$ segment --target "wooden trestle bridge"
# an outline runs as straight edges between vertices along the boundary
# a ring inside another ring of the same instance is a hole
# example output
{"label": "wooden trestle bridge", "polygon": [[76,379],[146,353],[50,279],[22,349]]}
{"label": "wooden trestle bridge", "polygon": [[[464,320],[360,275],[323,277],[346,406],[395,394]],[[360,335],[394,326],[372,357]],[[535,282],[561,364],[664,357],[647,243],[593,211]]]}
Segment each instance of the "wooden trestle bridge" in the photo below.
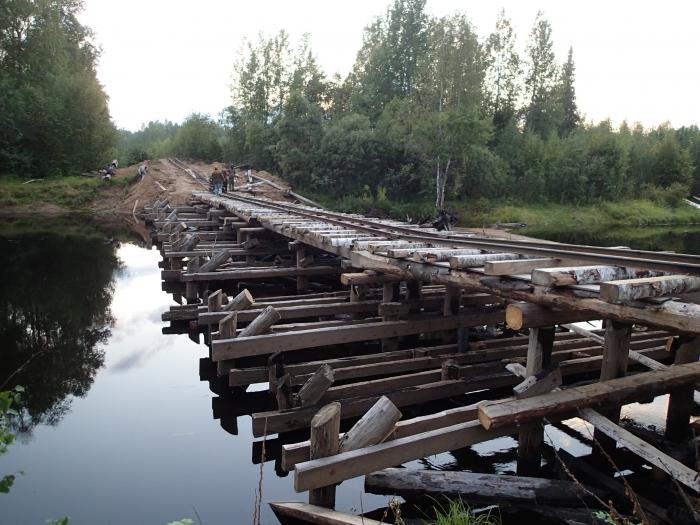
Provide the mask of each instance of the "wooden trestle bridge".
{"label": "wooden trestle bridge", "polygon": [[[193,193],[189,206],[171,206],[159,200],[144,209],[146,221],[152,221],[161,250],[163,287],[179,304],[163,314],[164,333],[189,332],[197,341],[203,332],[210,356],[201,360],[200,375],[215,390],[214,413],[233,432],[238,415],[251,414],[255,437],[279,434],[266,442],[267,457],[260,458],[260,441],[253,444],[253,461],[276,459],[278,470],[294,472],[294,489],[309,492],[309,504],[273,504],[278,515],[300,517],[316,523],[353,523],[352,517],[326,509],[334,507],[335,484],[364,474],[368,491],[399,494],[442,493],[483,500],[483,483],[498,502],[527,499],[579,502],[588,497],[579,482],[540,479],[544,423],[555,423],[577,416],[595,427],[593,454],[603,466],[597,473],[576,472],[610,496],[623,497],[627,489],[604,473],[617,444],[637,458],[624,467],[640,479],[666,477],[683,502],[698,495],[700,484],[694,464],[667,450],[667,443],[687,443],[691,436],[691,415],[700,375],[700,306],[693,294],[700,291],[700,256],[634,250],[623,247],[604,248],[442,231],[400,222],[340,213],[236,191],[217,196],[205,191]],[[455,450],[505,435],[518,437],[517,477],[462,472],[440,473],[398,471],[392,467],[434,454]],[[620,406],[669,393],[664,440],[651,443],[619,422]],[[656,522],[672,521],[664,505],[639,496],[644,512]],[[602,329],[589,331],[571,323],[603,320]],[[270,392],[245,392],[247,385],[268,382]],[[570,470],[592,468],[569,462]]]}

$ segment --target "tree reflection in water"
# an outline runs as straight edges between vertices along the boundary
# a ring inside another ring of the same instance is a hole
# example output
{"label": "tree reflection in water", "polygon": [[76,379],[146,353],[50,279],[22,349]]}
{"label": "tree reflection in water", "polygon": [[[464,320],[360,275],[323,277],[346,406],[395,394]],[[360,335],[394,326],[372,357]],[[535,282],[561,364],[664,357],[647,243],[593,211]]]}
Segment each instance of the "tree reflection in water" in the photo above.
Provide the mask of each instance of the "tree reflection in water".
{"label": "tree reflection in water", "polygon": [[114,245],[99,237],[64,236],[53,234],[24,234],[17,237],[0,237],[0,384],[4,390],[18,384],[26,388],[23,410],[14,423],[14,430],[28,438],[33,428],[40,424],[56,425],[69,410],[72,396],[85,396],[104,362],[104,352],[99,346],[108,339],[113,321],[110,306],[114,289],[114,275],[121,267]]}

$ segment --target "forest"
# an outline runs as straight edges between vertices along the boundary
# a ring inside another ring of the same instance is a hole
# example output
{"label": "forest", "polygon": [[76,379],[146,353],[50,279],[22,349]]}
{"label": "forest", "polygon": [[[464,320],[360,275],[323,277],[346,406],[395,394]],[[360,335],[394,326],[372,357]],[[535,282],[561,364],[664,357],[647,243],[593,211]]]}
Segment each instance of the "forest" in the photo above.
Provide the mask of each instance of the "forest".
{"label": "forest", "polygon": [[466,13],[437,18],[426,13],[425,0],[396,0],[383,16],[368,24],[352,71],[344,78],[329,78],[318,65],[306,39],[294,47],[285,31],[246,44],[245,52],[236,58],[232,105],[223,111],[218,122],[204,115],[191,115],[181,126],[153,121],[135,134],[120,132],[120,149],[129,161],[170,153],[197,158],[249,164],[276,173],[306,192],[336,198],[359,195],[369,199],[430,200],[440,206],[445,199],[510,198],[571,204],[584,204],[628,198],[646,198],[670,204],[689,194],[700,192],[700,130],[695,126],[676,129],[664,124],[654,129],[624,123],[615,129],[610,122],[586,122],[576,100],[574,50],[570,48],[565,62],[558,63],[553,49],[553,28],[541,12],[528,32],[525,53],[517,51],[516,31],[505,12],[501,12],[490,35],[481,41]]}
{"label": "forest", "polygon": [[215,117],[193,113],[183,123],[150,122],[138,131],[115,130],[109,116],[106,96],[94,73],[99,54],[89,30],[76,21],[79,0],[9,0],[0,11],[0,173],[30,177],[71,174],[106,163],[116,154],[123,164],[170,155],[238,164],[248,163],[281,176],[301,191],[335,200],[362,199],[371,201],[420,202],[441,206],[446,202],[492,199],[581,205],[641,197],[671,206],[685,196],[700,193],[700,131],[697,126],[673,128],[668,124],[649,129],[637,124],[585,121],[585,109],[577,105],[575,53],[572,48],[562,63],[555,58],[553,28],[541,12],[526,33],[524,50],[519,49],[516,29],[502,10],[490,34],[481,40],[467,13],[435,18],[426,11],[426,0],[398,0],[365,28],[362,46],[347,77],[328,76],[318,64],[307,37],[294,44],[285,31],[248,41],[233,60],[235,76],[230,105]]}

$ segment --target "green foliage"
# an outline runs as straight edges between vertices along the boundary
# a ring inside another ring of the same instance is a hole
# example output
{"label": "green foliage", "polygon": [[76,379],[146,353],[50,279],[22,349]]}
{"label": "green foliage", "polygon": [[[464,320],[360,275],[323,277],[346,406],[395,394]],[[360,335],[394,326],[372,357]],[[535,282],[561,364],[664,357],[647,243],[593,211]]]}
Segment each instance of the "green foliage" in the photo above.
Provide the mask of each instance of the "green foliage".
{"label": "green foliage", "polygon": [[221,133],[220,127],[208,116],[195,113],[188,117],[178,129],[172,140],[172,150],[175,155],[187,158],[198,159],[210,162],[221,160],[222,152],[220,141]]}
{"label": "green foliage", "polygon": [[191,525],[194,523],[192,519],[186,518],[187,519],[183,519],[170,522],[166,525]]}
{"label": "green foliage", "polygon": [[95,68],[99,52],[92,42],[92,33],[77,20],[83,3],[77,0],[5,0],[0,11],[0,172],[13,173],[31,177],[41,177],[74,174],[106,164],[111,158],[116,140],[116,133],[109,115],[106,94],[96,78]]}
{"label": "green foliage", "polygon": [[657,206],[677,206],[689,192],[700,193],[700,131],[696,126],[674,130],[667,126],[646,130],[639,125],[631,130],[625,123],[616,131],[607,120],[595,125],[583,124],[576,99],[573,48],[562,65],[555,60],[552,27],[542,13],[537,14],[523,58],[517,53],[515,29],[503,11],[499,14],[494,31],[484,41],[463,13],[439,18],[427,14],[424,0],[395,0],[386,12],[368,25],[352,71],[345,79],[324,77],[305,39],[294,51],[285,32],[246,43],[236,67],[232,104],[223,115],[222,159],[277,172],[302,192],[318,194],[355,206],[386,207],[384,201],[424,203],[437,194],[436,204],[463,199],[517,199],[532,203],[553,202],[579,206],[596,205],[603,201],[651,199]]}
{"label": "green foliage", "polygon": [[489,513],[476,516],[468,505],[460,499],[448,501],[447,506],[440,504],[433,508],[436,515],[434,520],[426,521],[425,525],[499,525],[501,521]]}
{"label": "green foliage", "polygon": [[70,521],[70,517],[62,517],[64,518],[56,519],[50,519],[46,521],[47,525],[69,525]]}
{"label": "green foliage", "polygon": [[[5,391],[0,391],[0,455],[5,454],[9,446],[14,442],[15,436],[14,432],[10,429],[10,422],[11,418],[18,415],[17,411],[13,406],[17,406],[21,403],[24,390],[23,386],[17,385],[13,389]],[[8,493],[10,490],[16,478],[16,474],[8,474],[0,477],[0,493]]]}
{"label": "green foliage", "polygon": [[136,132],[131,132],[127,130],[118,130],[118,136],[117,155],[120,165],[125,166],[131,165],[147,160],[173,155],[173,138],[181,126],[166,120],[165,122],[151,121]]}
{"label": "green foliage", "polygon": [[[25,185],[26,180],[7,176],[2,178],[0,185],[0,206],[15,206],[30,205],[39,202],[46,204],[51,204],[73,210],[79,210],[93,202],[99,195],[101,189],[105,188],[108,183],[103,181],[98,177],[69,176],[65,177],[53,177]],[[113,182],[119,184],[118,180]]]}

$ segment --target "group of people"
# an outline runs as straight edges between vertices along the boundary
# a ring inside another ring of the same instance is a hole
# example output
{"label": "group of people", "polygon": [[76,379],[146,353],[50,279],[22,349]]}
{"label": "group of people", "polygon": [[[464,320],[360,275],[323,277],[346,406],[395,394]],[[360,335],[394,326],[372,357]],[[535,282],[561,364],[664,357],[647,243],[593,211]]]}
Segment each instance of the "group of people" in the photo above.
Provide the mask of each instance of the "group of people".
{"label": "group of people", "polygon": [[228,190],[229,185],[232,190],[234,188],[234,182],[235,170],[226,168],[219,170],[216,166],[210,177],[210,181],[214,195],[220,195]]}

